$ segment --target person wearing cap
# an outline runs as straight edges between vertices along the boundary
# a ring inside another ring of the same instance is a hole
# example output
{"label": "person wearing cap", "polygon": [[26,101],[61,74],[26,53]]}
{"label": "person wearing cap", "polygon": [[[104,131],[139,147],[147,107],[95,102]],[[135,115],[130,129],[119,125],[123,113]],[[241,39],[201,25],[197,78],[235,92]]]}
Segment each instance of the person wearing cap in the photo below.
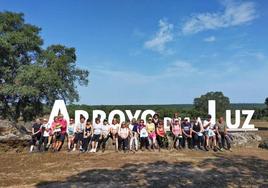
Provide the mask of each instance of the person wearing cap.
{"label": "person wearing cap", "polygon": [[129,145],[130,151],[133,151],[133,145],[135,145],[135,151],[139,150],[138,149],[138,135],[139,137],[138,132],[139,124],[138,124],[136,119],[134,118],[133,118],[130,125],[129,124],[130,134],[130,147]]}
{"label": "person wearing cap", "polygon": [[181,124],[183,138],[182,141],[182,147],[185,148],[186,146],[186,142],[188,147],[190,149],[192,149],[192,126],[190,122],[189,122],[187,118],[184,118],[182,125]]}
{"label": "person wearing cap", "polygon": [[149,116],[148,121],[146,125],[146,127],[148,134],[149,141],[151,144],[151,149],[156,149],[157,147],[156,138],[156,134],[155,125],[152,121],[152,118],[150,117]]}
{"label": "person wearing cap", "polygon": [[[176,150],[177,148],[177,144],[179,147],[180,150],[182,146],[182,132],[181,125],[179,119],[174,119],[173,121],[172,128],[172,132],[174,136],[174,141],[173,146]],[[177,143],[179,141],[178,145]]]}
{"label": "person wearing cap", "polygon": [[106,147],[106,144],[110,137],[111,137],[110,132],[110,124],[109,126],[108,121],[106,118],[103,122],[101,132],[101,137],[100,142],[99,142],[102,148],[102,152],[104,152]]}
{"label": "person wearing cap", "polygon": [[74,143],[75,127],[74,119],[72,118],[70,118],[69,125],[67,126],[68,142],[68,151],[69,151],[71,150]]}
{"label": "person wearing cap", "polygon": [[213,149],[216,153],[217,149],[216,142],[216,135],[213,129],[214,129],[214,125],[212,124],[211,119],[212,118],[210,114],[208,115],[206,120],[204,120],[203,125],[205,137],[205,142],[206,140],[205,146],[206,144],[205,148],[208,152],[209,150],[210,140],[212,140],[213,144]]}
{"label": "person wearing cap", "polygon": [[42,122],[42,124],[40,128],[41,130],[41,138],[39,142],[39,149],[40,151],[43,145],[43,151],[47,151],[48,149],[48,144],[49,132],[50,124],[49,124],[47,119],[45,117]]}

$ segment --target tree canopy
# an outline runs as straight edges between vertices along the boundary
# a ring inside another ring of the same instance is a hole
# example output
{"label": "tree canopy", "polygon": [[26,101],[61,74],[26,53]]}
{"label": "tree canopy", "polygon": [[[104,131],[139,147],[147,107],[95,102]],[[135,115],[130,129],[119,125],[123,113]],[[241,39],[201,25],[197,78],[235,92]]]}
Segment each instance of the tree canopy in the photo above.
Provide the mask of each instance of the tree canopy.
{"label": "tree canopy", "polygon": [[204,95],[202,95],[199,97],[194,99],[194,108],[201,113],[200,114],[200,115],[204,115],[208,113],[208,100],[216,100],[216,110],[218,117],[222,115],[224,115],[226,109],[228,109],[230,105],[230,101],[228,97],[224,96],[225,95],[221,92],[209,92]]}
{"label": "tree canopy", "polygon": [[268,109],[268,96],[265,100],[265,103]]}
{"label": "tree canopy", "polygon": [[76,57],[75,48],[71,48],[58,44],[49,46],[45,49],[42,48],[43,40],[40,35],[41,28],[24,22],[24,14],[9,12],[0,12],[0,113],[3,117],[15,120],[21,116],[26,120],[30,119],[43,112],[43,105],[51,106],[56,99],[62,99],[70,103],[79,100],[79,95],[77,89],[77,84],[86,86],[88,83],[88,71],[77,68],[76,63]]}

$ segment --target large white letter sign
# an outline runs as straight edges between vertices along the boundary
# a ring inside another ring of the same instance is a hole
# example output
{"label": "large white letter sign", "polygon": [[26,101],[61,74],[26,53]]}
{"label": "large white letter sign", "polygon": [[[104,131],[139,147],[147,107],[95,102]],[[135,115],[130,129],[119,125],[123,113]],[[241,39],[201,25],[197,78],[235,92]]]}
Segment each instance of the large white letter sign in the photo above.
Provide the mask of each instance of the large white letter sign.
{"label": "large white letter sign", "polygon": [[242,114],[247,115],[247,116],[242,127],[242,128],[249,129],[253,129],[255,128],[254,124],[250,124],[250,122],[252,118],[255,111],[253,110],[242,110]]}
{"label": "large white letter sign", "polygon": [[141,110],[136,110],[134,116],[133,115],[131,112],[131,110],[125,110],[125,111],[127,115],[129,120],[132,121],[133,117],[134,118],[137,120],[141,112]]}
{"label": "large white letter sign", "polygon": [[228,128],[233,129],[237,129],[240,125],[240,110],[235,110],[235,124],[232,124],[231,119],[231,110],[226,110],[226,123]]}
{"label": "large white letter sign", "polygon": [[[172,122],[172,118],[168,117],[164,117],[164,118],[163,122],[165,131],[170,131],[170,127]],[[168,121],[170,123],[168,126]]]}
{"label": "large white letter sign", "polygon": [[69,122],[69,114],[68,114],[66,106],[64,101],[62,100],[55,100],[52,110],[50,114],[49,121],[49,122],[51,125],[54,120],[54,117],[57,116],[58,116],[59,112],[60,110],[60,112],[64,117],[64,118],[67,122],[68,124]]}
{"label": "large white letter sign", "polygon": [[92,119],[92,123],[94,123],[96,118],[99,116],[100,116],[101,123],[105,118],[106,120],[106,113],[104,111],[100,110],[93,110]]}
{"label": "large white letter sign", "polygon": [[142,113],[141,118],[142,120],[143,118],[145,125],[146,123],[146,119],[147,115],[149,115],[153,116],[155,113],[155,111],[151,110],[146,110]]}
{"label": "large white letter sign", "polygon": [[110,112],[108,121],[111,125],[112,124],[112,120],[113,120],[115,115],[119,115],[120,118],[120,122],[117,123],[121,124],[124,120],[125,122],[125,117],[124,113],[120,110],[114,110]]}
{"label": "large white letter sign", "polygon": [[209,100],[208,103],[208,114],[212,115],[211,116],[211,122],[213,125],[216,124],[216,101],[214,100]]}
{"label": "large white letter sign", "polygon": [[88,117],[89,117],[88,112],[87,112],[83,110],[76,110],[75,113],[75,124],[77,125],[80,121],[80,115],[83,115],[85,117],[85,121],[87,121]]}

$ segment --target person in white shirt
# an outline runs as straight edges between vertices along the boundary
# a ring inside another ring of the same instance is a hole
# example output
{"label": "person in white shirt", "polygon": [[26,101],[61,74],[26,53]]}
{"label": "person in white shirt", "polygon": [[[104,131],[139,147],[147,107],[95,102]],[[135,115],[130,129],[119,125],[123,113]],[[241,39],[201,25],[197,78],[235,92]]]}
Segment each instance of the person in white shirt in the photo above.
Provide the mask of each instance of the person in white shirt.
{"label": "person in white shirt", "polygon": [[113,141],[113,145],[115,145],[115,150],[118,151],[118,133],[120,126],[118,123],[117,119],[115,118],[114,118],[111,125],[110,129],[111,135]]}
{"label": "person in white shirt", "polygon": [[130,131],[125,122],[122,122],[121,124],[121,128],[119,130],[120,146],[121,148],[121,143],[123,147],[123,151],[126,152],[128,145],[128,138],[130,134]]}
{"label": "person in white shirt", "polygon": [[95,122],[93,125],[93,136],[91,142],[92,140],[92,150],[91,148],[90,152],[94,152],[95,153],[97,149],[98,144],[102,131],[102,125],[99,118],[97,118],[96,117]]}
{"label": "person in white shirt", "polygon": [[206,143],[205,149],[208,151],[209,149],[209,143],[211,142],[209,142],[212,138],[214,148],[212,149],[215,151],[217,151],[216,142],[216,136],[213,130],[214,126],[211,121],[211,115],[208,115],[207,120],[204,120],[203,124],[204,132]]}
{"label": "person in white shirt", "polygon": [[79,145],[80,151],[83,151],[82,145],[83,143],[84,129],[86,124],[85,117],[81,115],[80,120],[80,122],[79,123],[75,125],[75,131],[74,146],[73,151],[75,151],[78,143]]}
{"label": "person in white shirt", "polygon": [[40,150],[43,145],[44,151],[47,151],[48,149],[49,131],[50,125],[51,124],[49,124],[47,119],[43,119],[43,120],[42,124],[40,128],[41,132],[41,136],[39,144]]}
{"label": "person in white shirt", "polygon": [[75,126],[74,119],[72,118],[70,118],[70,121],[68,126],[67,126],[68,142],[68,151],[70,151],[74,142],[75,130]]}
{"label": "person in white shirt", "polygon": [[110,134],[110,124],[109,126],[108,122],[106,118],[103,122],[102,128],[101,131],[101,138],[100,143],[102,147],[102,152],[106,151],[105,150],[105,147],[107,142],[109,139],[111,135]]}

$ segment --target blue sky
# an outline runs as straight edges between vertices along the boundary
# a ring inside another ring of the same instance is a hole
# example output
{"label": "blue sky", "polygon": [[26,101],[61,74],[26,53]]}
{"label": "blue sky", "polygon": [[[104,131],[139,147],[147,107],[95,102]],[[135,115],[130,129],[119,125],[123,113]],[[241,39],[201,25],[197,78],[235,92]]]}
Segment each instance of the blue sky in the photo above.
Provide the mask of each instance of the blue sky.
{"label": "blue sky", "polygon": [[60,0],[35,1],[31,0],[0,0],[0,11],[6,10],[24,13],[26,22],[37,25],[42,28],[41,36],[45,39],[44,46],[60,43],[70,47],[76,47],[78,57],[77,62],[78,66],[90,71],[88,87],[78,87],[81,99],[79,103],[92,104],[169,104],[192,103],[194,98],[210,91],[223,91],[226,96],[230,97],[231,102],[258,102],[263,103],[268,94],[267,80],[268,64],[268,4],[267,0],[247,1],[188,0],[183,1],[143,0],[145,1],[117,0],[106,1]]}

